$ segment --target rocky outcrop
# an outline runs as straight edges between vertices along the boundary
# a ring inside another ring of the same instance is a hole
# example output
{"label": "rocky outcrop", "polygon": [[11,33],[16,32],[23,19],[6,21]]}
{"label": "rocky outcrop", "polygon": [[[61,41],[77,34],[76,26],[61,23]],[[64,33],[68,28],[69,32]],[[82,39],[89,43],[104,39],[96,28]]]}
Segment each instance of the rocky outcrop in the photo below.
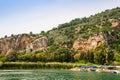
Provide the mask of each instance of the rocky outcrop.
{"label": "rocky outcrop", "polygon": [[8,54],[14,51],[20,50],[24,50],[29,48],[30,49],[34,50],[39,49],[43,49],[47,47],[48,45],[48,41],[47,37],[43,37],[36,39],[35,39],[31,36],[27,34],[23,34],[15,36],[14,36],[1,39],[0,42],[0,53],[3,53]]}
{"label": "rocky outcrop", "polygon": [[0,47],[1,53],[7,53],[7,54],[15,50],[17,50],[25,48],[25,46],[29,44],[31,39],[29,35],[25,34],[20,35],[11,37],[9,37],[5,38],[0,41]]}
{"label": "rocky outcrop", "polygon": [[17,39],[16,40],[16,45],[17,47],[15,48],[20,49],[26,48],[27,45],[30,44],[30,43],[32,39],[33,38],[28,35],[19,35]]}
{"label": "rocky outcrop", "polygon": [[[94,37],[89,37],[89,39],[87,40],[80,38],[74,42],[73,47],[75,50],[82,50],[86,51],[90,49],[95,48],[100,44],[102,43],[106,44],[107,47],[111,42],[115,41],[118,37],[117,34],[116,34],[113,32],[109,33],[111,32],[102,32],[98,34],[93,36]],[[111,22],[112,26],[111,26],[113,30],[119,31],[120,29],[120,19],[110,19],[109,21]]]}
{"label": "rocky outcrop", "polygon": [[116,40],[117,36],[115,34],[106,32],[103,32],[99,34],[89,38],[88,40],[85,40],[81,38],[75,41],[73,45],[73,48],[76,50],[82,50],[86,51],[91,49],[94,48],[95,48],[102,43],[106,44],[107,45],[115,40]]}
{"label": "rocky outcrop", "polygon": [[109,21],[111,22],[112,26],[112,28],[116,30],[119,29],[120,31],[120,18],[118,19],[110,19]]}
{"label": "rocky outcrop", "polygon": [[49,42],[47,37],[43,36],[44,37],[41,37],[35,40],[31,43],[28,45],[27,44],[26,51],[29,52],[32,50],[40,50],[44,49],[48,46],[48,42]]}
{"label": "rocky outcrop", "polygon": [[80,38],[74,42],[73,47],[75,50],[85,50],[89,49],[89,45],[86,40],[85,40],[81,38]]}

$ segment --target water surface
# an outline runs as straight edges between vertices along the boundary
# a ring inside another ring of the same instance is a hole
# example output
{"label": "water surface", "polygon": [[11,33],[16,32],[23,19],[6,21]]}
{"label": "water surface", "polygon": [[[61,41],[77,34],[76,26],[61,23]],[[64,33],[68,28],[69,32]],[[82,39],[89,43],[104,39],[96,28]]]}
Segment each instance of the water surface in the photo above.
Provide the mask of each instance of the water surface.
{"label": "water surface", "polygon": [[104,73],[88,72],[76,72],[68,70],[53,70],[49,69],[51,70],[46,69],[44,70],[39,69],[35,70],[0,70],[0,80],[120,80],[120,75],[115,74],[111,73]]}

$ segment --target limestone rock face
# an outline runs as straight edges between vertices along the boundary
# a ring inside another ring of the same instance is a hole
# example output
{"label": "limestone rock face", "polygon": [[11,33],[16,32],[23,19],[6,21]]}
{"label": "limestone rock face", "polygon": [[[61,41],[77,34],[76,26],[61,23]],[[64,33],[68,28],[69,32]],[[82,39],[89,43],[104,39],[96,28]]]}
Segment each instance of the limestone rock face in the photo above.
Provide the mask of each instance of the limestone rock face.
{"label": "limestone rock face", "polygon": [[104,43],[105,43],[105,39],[103,35],[101,34],[97,35],[96,35],[90,38],[89,38],[87,42],[89,43],[90,48],[94,48],[98,46],[99,44]]}
{"label": "limestone rock face", "polygon": [[43,37],[36,39],[32,37],[31,36],[26,34],[22,34],[22,35],[15,36],[4,38],[0,40],[0,53],[3,53],[8,54],[14,51],[21,50],[25,50],[26,48],[26,50],[30,49],[34,50],[41,49],[45,49],[48,45],[48,41],[47,37]]}
{"label": "limestone rock face", "polygon": [[43,37],[36,39],[33,43],[33,49],[42,49],[43,47],[43,49],[47,47],[48,45],[48,41],[47,37]]}
{"label": "limestone rock face", "polygon": [[0,48],[1,52],[0,53],[7,53],[7,54],[15,50],[17,50],[25,48],[25,46],[29,44],[31,39],[29,35],[25,34],[21,34],[23,35],[18,35],[18,37],[13,37],[15,36],[11,37],[5,38],[0,41]]}
{"label": "limestone rock face", "polygon": [[111,22],[112,26],[112,28],[116,29],[120,29],[120,18],[118,19],[110,19],[109,21]]}
{"label": "limestone rock face", "polygon": [[49,42],[47,37],[43,36],[44,37],[41,37],[33,41],[31,44],[27,45],[26,50],[28,52],[31,50],[40,50],[44,49],[48,46],[48,42]]}
{"label": "limestone rock face", "polygon": [[20,34],[16,40],[16,45],[18,49],[21,48],[19,49],[26,48],[27,45],[30,44],[32,38],[28,35],[23,35],[22,37]]}
{"label": "limestone rock face", "polygon": [[106,32],[103,32],[99,34],[89,38],[88,40],[80,39],[76,40],[73,45],[73,48],[76,50],[81,50],[85,51],[89,50],[93,48],[95,48],[102,43],[106,44],[107,45],[115,40],[116,40],[117,36],[115,34]]}
{"label": "limestone rock face", "polygon": [[[73,45],[73,48],[76,50],[85,50],[89,48],[88,46],[89,46],[89,45],[86,40],[85,40],[81,38],[77,40],[76,40]],[[87,46],[88,48],[86,48]]]}

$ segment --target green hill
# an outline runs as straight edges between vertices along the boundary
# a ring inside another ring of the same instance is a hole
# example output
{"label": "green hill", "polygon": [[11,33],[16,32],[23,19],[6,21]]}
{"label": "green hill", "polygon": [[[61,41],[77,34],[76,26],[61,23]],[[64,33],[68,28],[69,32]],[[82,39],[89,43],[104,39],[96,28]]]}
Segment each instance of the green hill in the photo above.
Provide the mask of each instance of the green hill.
{"label": "green hill", "polygon": [[[81,18],[77,18],[67,23],[61,24],[59,24],[57,28],[53,28],[53,29],[46,32],[42,31],[41,33],[37,34],[32,34],[32,31],[30,34],[26,34],[24,35],[22,34],[25,38],[24,39],[28,41],[21,41],[21,42],[17,48],[12,48],[13,51],[9,54],[2,53],[3,48],[1,48],[1,52],[0,59],[2,61],[27,61],[34,62],[38,61],[47,62],[81,62],[85,63],[89,62],[99,64],[111,64],[115,63],[120,62],[120,28],[120,8],[118,7],[110,10],[106,10],[100,13],[95,14],[88,17]],[[27,49],[26,47],[28,44],[28,42],[34,44],[33,46],[33,48],[36,42],[37,42],[36,39],[38,39],[42,41],[42,42],[40,45],[46,42],[46,41],[48,38],[48,45],[46,45],[43,49],[29,48],[32,50],[28,52],[25,50]],[[17,39],[19,35],[12,35],[12,40],[23,40],[22,38],[18,39]],[[6,42],[7,44],[7,41],[8,37],[1,39],[0,41],[5,43]],[[46,36],[44,39],[39,39],[39,38],[43,37]],[[96,41],[95,43],[93,40],[93,39]],[[27,36],[27,38],[26,39],[25,35]],[[119,24],[116,26],[114,25]],[[24,43],[23,44],[23,45],[20,44]],[[100,44],[97,43],[99,42]],[[78,47],[80,48],[75,48]]]}

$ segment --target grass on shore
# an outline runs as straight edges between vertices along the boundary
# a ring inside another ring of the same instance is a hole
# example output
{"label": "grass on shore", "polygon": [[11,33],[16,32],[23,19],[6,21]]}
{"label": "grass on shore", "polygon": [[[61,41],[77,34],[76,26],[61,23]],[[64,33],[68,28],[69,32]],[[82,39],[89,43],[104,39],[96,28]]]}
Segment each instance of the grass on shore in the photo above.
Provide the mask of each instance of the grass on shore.
{"label": "grass on shore", "polygon": [[3,69],[68,69],[81,66],[84,65],[86,64],[81,64],[71,63],[67,63],[53,62],[44,63],[40,62],[6,62],[2,63],[1,61],[0,66],[0,68]]}
{"label": "grass on shore", "polygon": [[[84,66],[82,65],[91,66],[95,65],[97,64],[87,63],[67,63],[63,62],[65,63],[55,62],[49,62],[45,63],[41,62],[0,62],[0,69],[70,69],[75,67]],[[117,63],[119,62],[115,62],[111,65],[120,65],[120,64]]]}

